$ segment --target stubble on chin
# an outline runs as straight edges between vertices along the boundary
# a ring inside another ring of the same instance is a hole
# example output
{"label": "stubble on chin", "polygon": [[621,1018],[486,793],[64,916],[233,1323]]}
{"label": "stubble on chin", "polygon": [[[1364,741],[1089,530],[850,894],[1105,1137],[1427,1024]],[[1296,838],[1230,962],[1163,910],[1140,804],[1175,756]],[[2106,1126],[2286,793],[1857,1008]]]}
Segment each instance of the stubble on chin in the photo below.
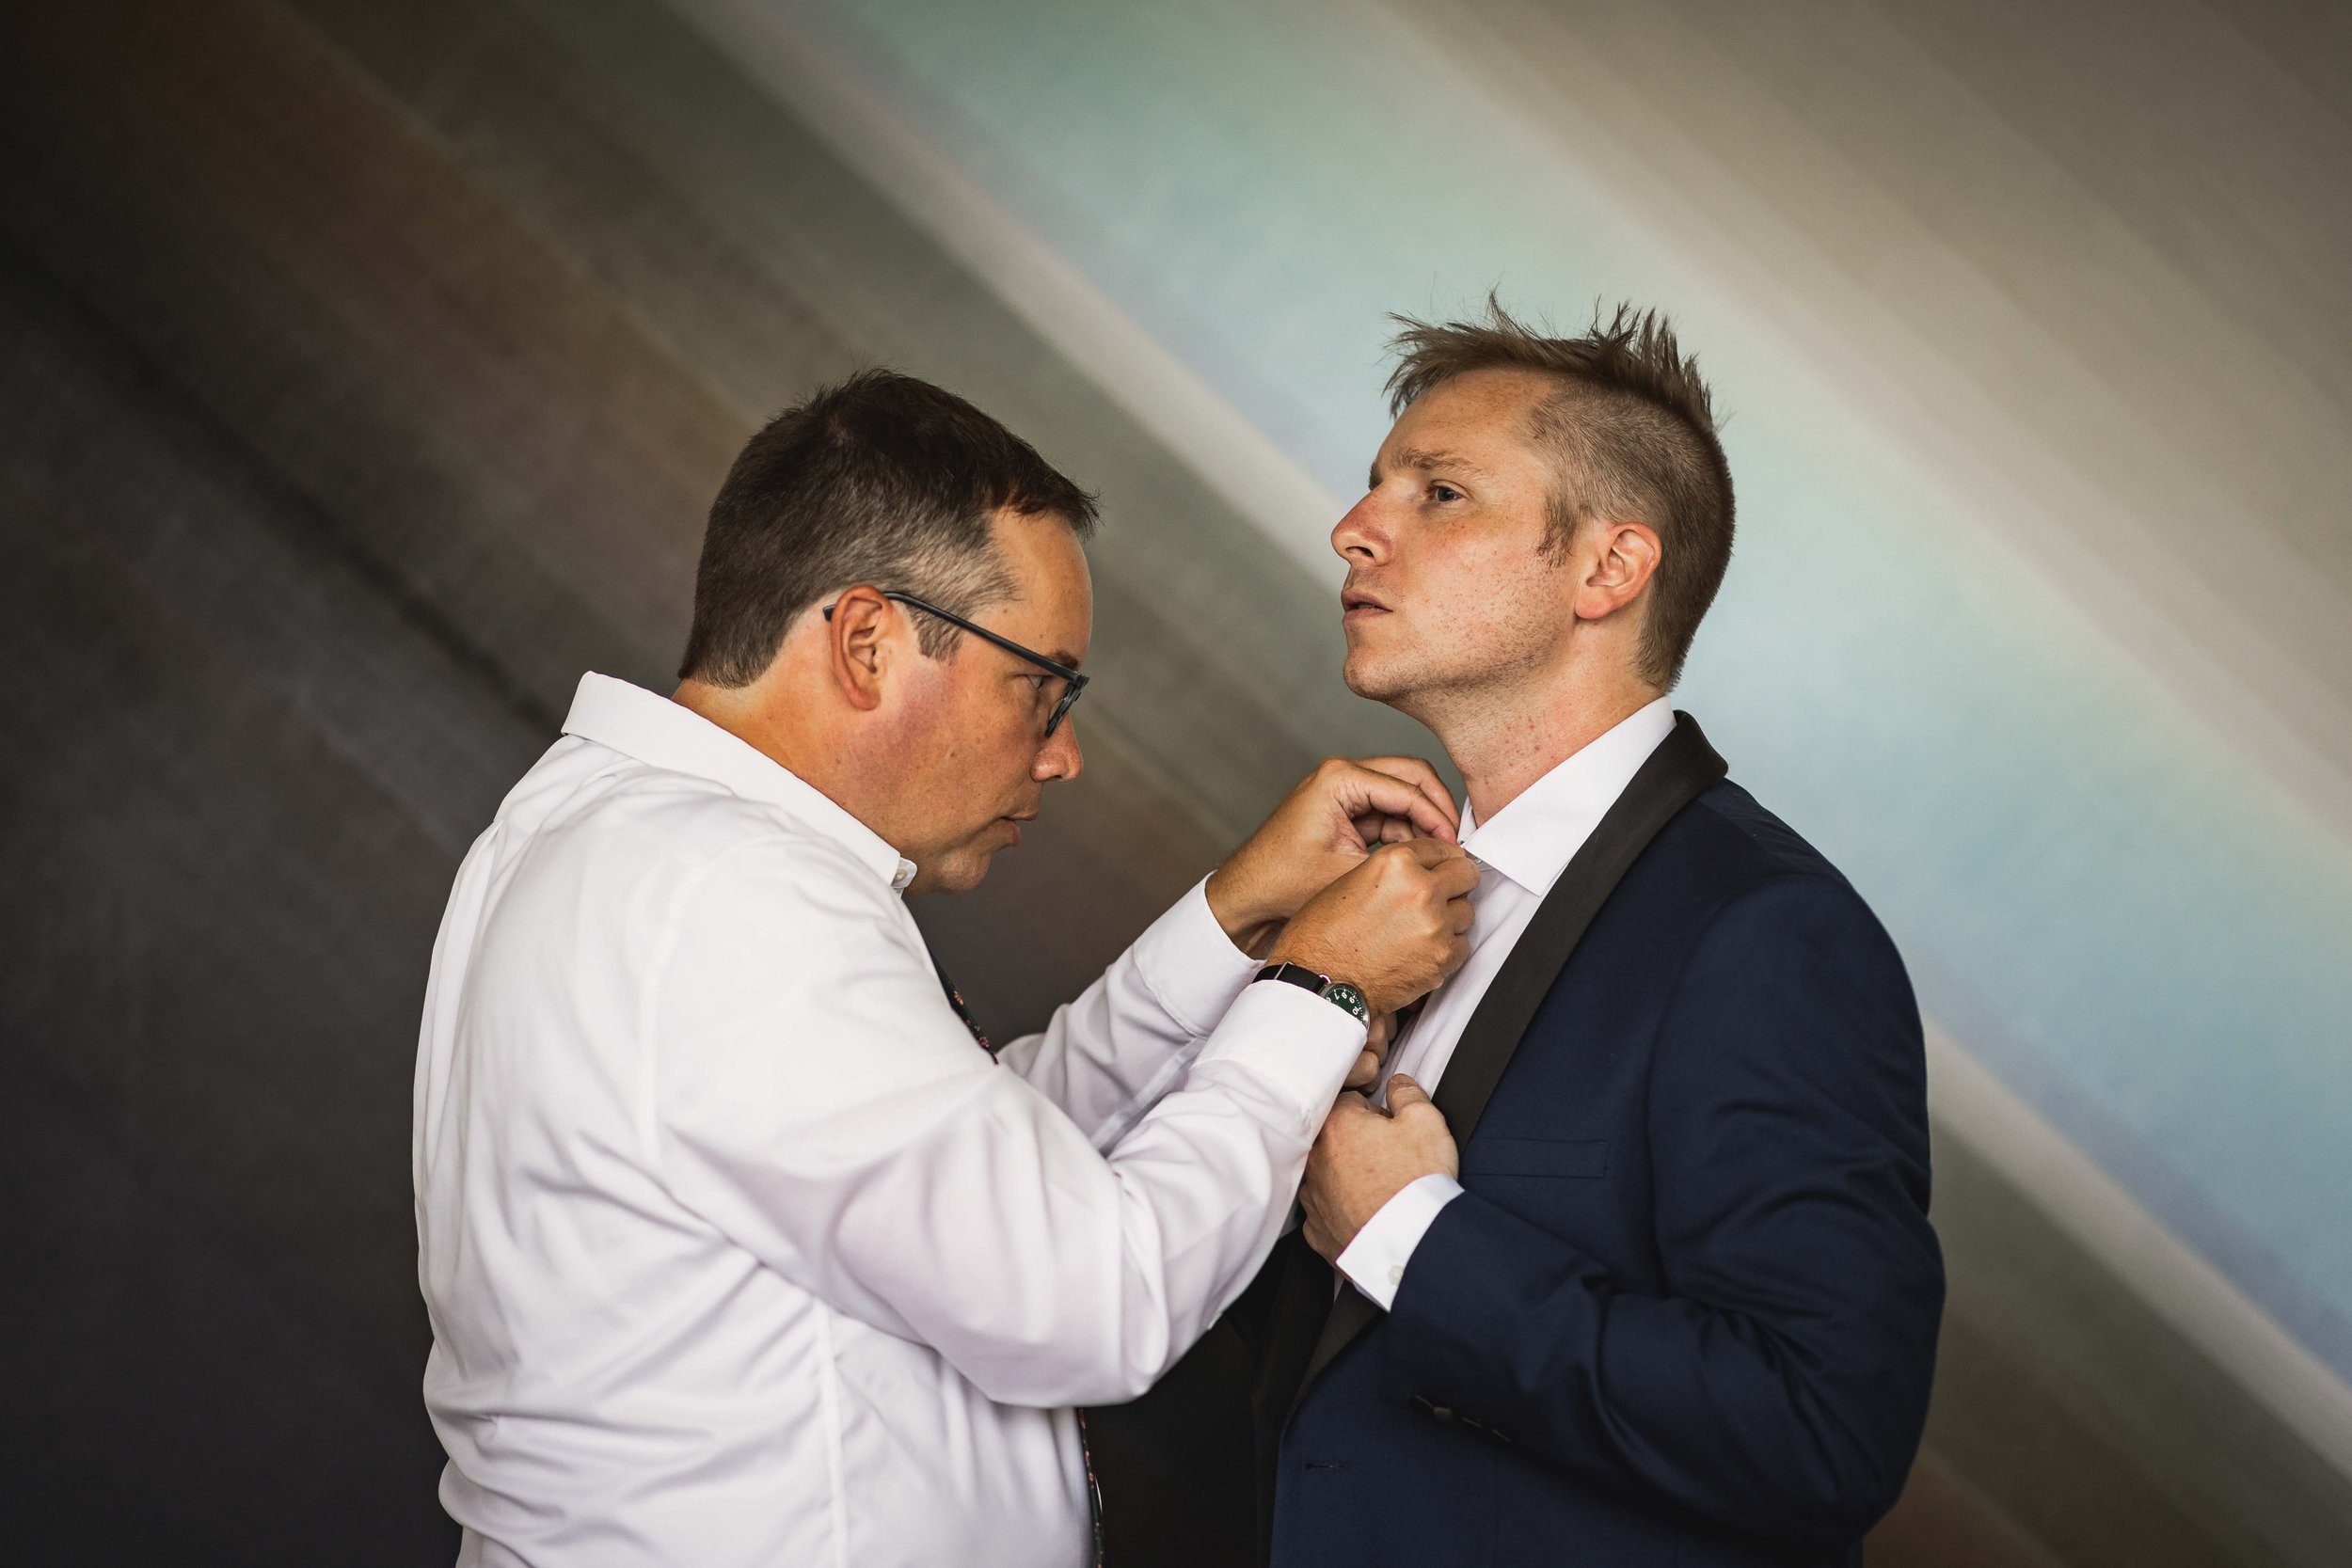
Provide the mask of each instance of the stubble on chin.
{"label": "stubble on chin", "polygon": [[1393,706],[1408,699],[1417,688],[1406,661],[1395,657],[1377,657],[1363,650],[1352,649],[1343,664],[1342,680],[1356,696]]}
{"label": "stubble on chin", "polygon": [[1442,738],[1449,721],[1468,710],[1475,710],[1493,702],[1491,676],[1477,670],[1448,669],[1442,659],[1393,657],[1377,661],[1351,657],[1343,669],[1343,681],[1356,695],[1379,703],[1439,734]]}
{"label": "stubble on chin", "polygon": [[1392,701],[1395,694],[1388,684],[1373,675],[1359,673],[1352,663],[1343,670],[1343,684],[1358,697],[1385,704]]}

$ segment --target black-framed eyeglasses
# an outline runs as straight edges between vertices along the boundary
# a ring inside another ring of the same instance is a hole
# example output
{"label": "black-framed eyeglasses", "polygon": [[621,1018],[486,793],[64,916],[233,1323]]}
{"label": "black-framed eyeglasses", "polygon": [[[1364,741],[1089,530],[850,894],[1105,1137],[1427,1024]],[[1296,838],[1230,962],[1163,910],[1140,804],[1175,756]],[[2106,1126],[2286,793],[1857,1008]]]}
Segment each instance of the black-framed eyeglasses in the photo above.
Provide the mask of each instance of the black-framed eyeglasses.
{"label": "black-framed eyeglasses", "polygon": [[[936,617],[1025,659],[1064,681],[1065,686],[1045,724],[1043,736],[1051,737],[1091,678],[1073,668],[1051,658],[956,614],[904,592],[882,590],[882,597]],[[835,606],[828,604],[823,612],[825,620],[831,621]]]}

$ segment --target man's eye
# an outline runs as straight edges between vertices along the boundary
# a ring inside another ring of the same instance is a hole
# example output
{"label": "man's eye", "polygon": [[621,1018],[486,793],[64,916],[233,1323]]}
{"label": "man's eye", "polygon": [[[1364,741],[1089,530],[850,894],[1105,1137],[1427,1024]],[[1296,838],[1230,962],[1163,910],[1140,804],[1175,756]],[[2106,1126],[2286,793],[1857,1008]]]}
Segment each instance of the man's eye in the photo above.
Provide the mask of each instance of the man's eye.
{"label": "man's eye", "polygon": [[1442,503],[1463,499],[1465,494],[1450,484],[1442,483],[1436,483],[1430,488],[1430,495],[1432,499]]}

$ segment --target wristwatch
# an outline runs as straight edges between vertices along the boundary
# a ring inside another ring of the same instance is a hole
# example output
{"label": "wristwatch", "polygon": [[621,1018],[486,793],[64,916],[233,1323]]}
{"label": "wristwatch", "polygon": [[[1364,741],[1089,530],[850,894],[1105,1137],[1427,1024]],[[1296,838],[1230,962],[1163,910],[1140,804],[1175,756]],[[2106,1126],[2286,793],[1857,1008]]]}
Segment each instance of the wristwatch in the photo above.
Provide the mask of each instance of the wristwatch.
{"label": "wristwatch", "polygon": [[1269,963],[1256,974],[1253,981],[1279,981],[1306,989],[1341,1007],[1369,1027],[1372,1021],[1371,1009],[1364,996],[1357,987],[1345,981],[1337,981],[1296,963]]}

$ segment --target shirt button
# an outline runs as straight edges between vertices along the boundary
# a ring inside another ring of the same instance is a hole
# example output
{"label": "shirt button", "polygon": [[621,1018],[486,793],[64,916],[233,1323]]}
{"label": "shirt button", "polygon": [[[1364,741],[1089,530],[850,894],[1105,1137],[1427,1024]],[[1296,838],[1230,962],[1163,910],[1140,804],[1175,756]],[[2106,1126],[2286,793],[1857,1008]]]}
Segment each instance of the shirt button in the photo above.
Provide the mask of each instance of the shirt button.
{"label": "shirt button", "polygon": [[1392,1287],[1400,1286],[1404,1270],[1403,1265],[1391,1265],[1389,1270],[1389,1281]]}

